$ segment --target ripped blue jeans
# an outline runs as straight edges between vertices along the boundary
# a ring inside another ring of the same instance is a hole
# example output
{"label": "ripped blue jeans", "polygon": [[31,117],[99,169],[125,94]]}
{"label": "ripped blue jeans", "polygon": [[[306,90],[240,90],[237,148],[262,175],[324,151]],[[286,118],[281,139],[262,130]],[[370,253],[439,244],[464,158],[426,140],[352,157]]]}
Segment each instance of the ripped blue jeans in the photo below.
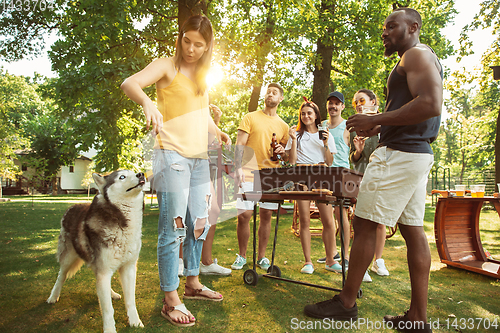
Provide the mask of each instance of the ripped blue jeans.
{"label": "ripped blue jeans", "polygon": [[[179,263],[179,246],[183,241],[184,276],[198,276],[203,243],[209,230],[208,217],[208,209],[211,200],[210,187],[209,164],[207,159],[186,158],[171,150],[155,150],[153,157],[154,189],[156,189],[159,206],[158,239],[157,250],[160,285],[161,290],[167,292],[176,290],[179,285],[178,271]],[[198,219],[205,219],[204,230],[201,236],[195,239],[194,228]],[[179,227],[175,220],[180,217],[183,224]]]}

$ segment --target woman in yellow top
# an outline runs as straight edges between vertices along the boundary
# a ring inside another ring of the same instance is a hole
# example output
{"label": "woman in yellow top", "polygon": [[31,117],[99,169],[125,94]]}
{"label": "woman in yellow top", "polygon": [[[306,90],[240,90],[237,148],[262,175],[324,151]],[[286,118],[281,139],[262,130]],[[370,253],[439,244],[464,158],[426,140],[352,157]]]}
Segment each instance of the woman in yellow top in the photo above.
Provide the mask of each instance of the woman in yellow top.
{"label": "woman in yellow top", "polygon": [[[211,23],[205,16],[195,15],[186,20],[181,29],[176,44],[176,52],[174,57],[157,59],[142,70],[126,79],[120,86],[127,96],[143,107],[147,128],[151,125],[156,136],[155,149],[153,157],[153,168],[155,187],[157,191],[160,212],[158,227],[158,264],[161,290],[165,292],[164,305],[160,314],[177,326],[192,326],[196,322],[194,317],[181,301],[177,292],[179,286],[178,269],[180,243],[183,242],[184,270],[186,281],[184,299],[222,301],[222,295],[209,289],[201,284],[198,278],[201,253],[204,240],[209,229],[208,214],[211,199],[208,157],[207,153],[208,133],[215,134],[220,143],[221,135],[226,142],[229,138],[217,128],[209,114],[208,92],[205,80],[210,65],[213,45],[213,33]],[[158,108],[144,92],[143,88],[156,84]]]}

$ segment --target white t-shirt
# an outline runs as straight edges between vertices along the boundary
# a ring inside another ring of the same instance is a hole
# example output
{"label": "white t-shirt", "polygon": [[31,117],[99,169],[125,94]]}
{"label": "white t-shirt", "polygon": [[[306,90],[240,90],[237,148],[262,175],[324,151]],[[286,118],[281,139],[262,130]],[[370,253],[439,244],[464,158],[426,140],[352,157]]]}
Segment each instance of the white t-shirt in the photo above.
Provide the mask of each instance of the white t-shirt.
{"label": "white t-shirt", "polygon": [[[305,130],[300,140],[298,137],[299,132],[296,132],[297,136],[297,163],[304,164],[316,164],[321,162],[325,162],[324,147],[323,141],[319,139],[319,133],[310,133]],[[331,134],[328,138],[328,143],[329,149],[333,154],[337,153],[335,143]],[[292,140],[290,137],[284,150],[290,150],[292,145]]]}

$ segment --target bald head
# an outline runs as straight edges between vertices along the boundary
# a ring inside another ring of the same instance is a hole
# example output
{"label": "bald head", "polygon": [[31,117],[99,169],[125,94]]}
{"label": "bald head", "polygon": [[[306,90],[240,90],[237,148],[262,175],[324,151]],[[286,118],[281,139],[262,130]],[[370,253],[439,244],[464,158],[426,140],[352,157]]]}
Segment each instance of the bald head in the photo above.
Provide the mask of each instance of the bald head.
{"label": "bald head", "polygon": [[422,26],[422,21],[421,16],[417,10],[411,8],[405,7],[401,7],[396,9],[393,11],[393,14],[397,13],[402,12],[405,14],[405,20],[409,26],[416,23],[418,26],[417,30],[420,30]]}

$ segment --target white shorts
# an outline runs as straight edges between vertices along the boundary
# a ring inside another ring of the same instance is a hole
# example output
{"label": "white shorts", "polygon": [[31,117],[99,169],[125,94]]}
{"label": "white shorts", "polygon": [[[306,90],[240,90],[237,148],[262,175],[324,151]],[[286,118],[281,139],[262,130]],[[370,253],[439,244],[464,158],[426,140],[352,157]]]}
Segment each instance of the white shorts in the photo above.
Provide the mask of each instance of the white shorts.
{"label": "white shorts", "polygon": [[423,222],[425,210],[426,188],[428,176],[434,160],[433,154],[403,152],[385,147],[379,147],[373,152],[361,182],[355,210],[355,216],[392,227],[397,223],[412,226],[423,226]]}
{"label": "white shorts", "polygon": [[[255,205],[255,201],[250,201],[242,200],[241,198],[237,198],[236,207],[237,209],[242,210],[253,210]],[[258,202],[260,208],[262,208],[270,210],[277,210],[278,208],[278,203],[262,202]],[[240,186],[239,193],[241,193],[251,191],[253,191],[253,187],[254,183],[252,182],[243,182],[245,183],[241,183],[241,188]]]}

